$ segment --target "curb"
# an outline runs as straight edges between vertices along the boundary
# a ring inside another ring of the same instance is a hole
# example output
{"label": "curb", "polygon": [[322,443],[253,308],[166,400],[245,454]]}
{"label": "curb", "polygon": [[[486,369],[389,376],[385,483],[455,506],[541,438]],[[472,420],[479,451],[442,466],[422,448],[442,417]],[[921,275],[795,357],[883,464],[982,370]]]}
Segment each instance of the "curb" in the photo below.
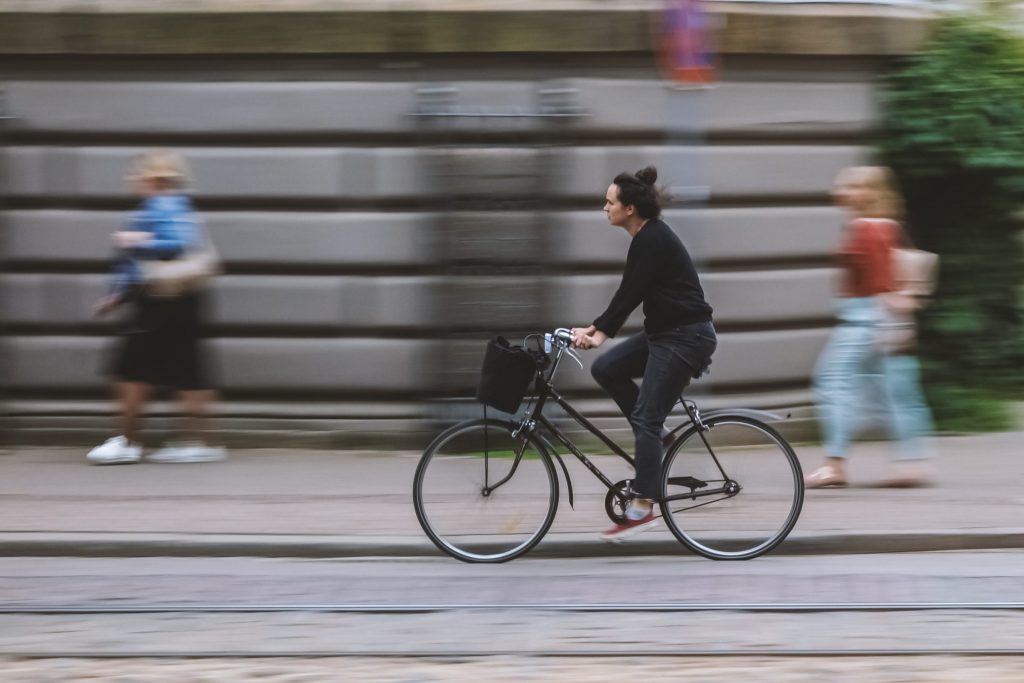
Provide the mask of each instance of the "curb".
{"label": "curb", "polygon": [[[355,537],[167,534],[59,534],[10,532],[0,534],[0,557],[228,557],[241,556],[282,558],[445,557],[426,538],[404,537]],[[855,532],[816,534],[793,534],[770,554],[791,556],[951,551],[1024,548],[1024,529],[936,532]],[[561,538],[548,538],[526,555],[535,558],[626,557],[687,555],[693,554],[672,538],[664,536],[617,545],[604,544],[593,534],[568,534]]]}

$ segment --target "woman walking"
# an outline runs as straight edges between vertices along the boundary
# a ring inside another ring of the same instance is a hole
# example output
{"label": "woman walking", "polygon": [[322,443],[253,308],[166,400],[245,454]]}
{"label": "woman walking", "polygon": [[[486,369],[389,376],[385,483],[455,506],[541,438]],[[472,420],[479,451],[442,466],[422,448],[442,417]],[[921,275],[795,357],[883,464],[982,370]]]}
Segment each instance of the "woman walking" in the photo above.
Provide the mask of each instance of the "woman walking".
{"label": "woman walking", "polygon": [[188,441],[158,450],[147,458],[157,462],[200,462],[224,459],[225,449],[205,444],[204,425],[214,396],[200,352],[203,291],[194,288],[171,296],[158,296],[147,287],[143,274],[146,261],[181,259],[188,251],[200,248],[205,236],[185,190],[189,174],[183,157],[171,151],[151,151],[138,156],[127,179],[142,200],[140,208],[133,213],[125,229],[113,234],[113,241],[118,253],[110,293],[97,304],[97,314],[103,314],[125,304],[131,307],[125,330],[109,370],[116,382],[121,412],[121,433],[88,452],[87,461],[96,465],[137,463],[141,458],[142,448],[138,432],[140,417],[153,386],[175,388],[188,421]]}
{"label": "woman walking", "polygon": [[[834,199],[848,214],[837,255],[840,277],[837,305],[838,322],[816,366],[813,379],[826,454],[826,463],[805,477],[807,488],[842,487],[848,484],[846,461],[859,419],[859,400],[870,378],[880,378],[887,420],[899,444],[895,471],[887,483],[894,486],[916,486],[927,482],[927,473],[920,461],[926,456],[922,437],[930,430],[930,417],[920,392],[917,361],[906,348],[884,348],[895,313],[888,304],[895,298],[905,299],[907,294],[899,292],[894,267],[893,250],[907,241],[898,220],[902,215],[902,204],[892,182],[890,170],[880,167],[857,167],[844,169],[836,178]],[[903,327],[912,323],[912,315],[901,320]]]}

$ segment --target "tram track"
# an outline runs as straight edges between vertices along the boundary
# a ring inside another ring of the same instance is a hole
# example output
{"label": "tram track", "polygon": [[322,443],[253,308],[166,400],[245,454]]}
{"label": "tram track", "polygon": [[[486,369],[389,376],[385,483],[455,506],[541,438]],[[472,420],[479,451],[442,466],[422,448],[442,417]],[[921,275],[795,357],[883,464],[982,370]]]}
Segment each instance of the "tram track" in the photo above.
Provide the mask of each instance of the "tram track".
{"label": "tram track", "polygon": [[[475,661],[494,657],[573,660],[641,657],[663,661],[673,658],[717,659],[739,662],[745,658],[806,659],[853,658],[879,660],[889,657],[1006,658],[1024,656],[1024,641],[1014,638],[957,637],[960,626],[972,620],[998,620],[1003,635],[1024,610],[1024,601],[932,602],[821,602],[775,603],[565,603],[267,603],[32,604],[0,603],[0,621],[10,633],[60,633],[60,638],[13,639],[0,646],[0,658],[27,660],[211,660],[303,659]],[[647,640],[637,649],[594,626],[609,619],[586,615],[634,615],[647,625],[673,626],[679,635],[659,642]],[[854,621],[845,634],[864,634],[843,647],[844,638],[820,638],[812,635],[824,622],[835,627],[837,619]],[[878,639],[877,628],[886,622],[894,635],[926,622],[939,637]],[[131,639],[90,636],[94,628],[102,633],[159,632],[160,643],[145,636]],[[807,622],[811,634],[786,638],[781,633],[803,634],[802,617],[829,620]],[[765,636],[729,636],[737,628],[754,632],[765,628]],[[390,634],[399,633],[434,633],[403,642]],[[706,637],[708,626],[721,636]],[[705,634],[687,630],[683,625],[696,627]],[[937,627],[936,620],[949,625],[948,630]]]}
{"label": "tram track", "polygon": [[954,611],[1024,611],[1024,602],[902,602],[880,603],[823,602],[819,603],[657,603],[637,604],[615,603],[514,603],[444,604],[154,604],[122,605],[0,604],[0,615],[79,615],[232,613],[247,614],[302,612],[310,613],[367,614],[420,614],[459,611],[533,611],[556,612],[661,613],[725,612],[778,613],[853,612]]}
{"label": "tram track", "polygon": [[84,653],[76,651],[0,651],[0,658],[39,659],[137,660],[144,659],[169,660],[189,659],[218,660],[253,659],[416,659],[439,660],[481,660],[495,657],[580,659],[585,658],[619,659],[632,658],[708,658],[731,659],[754,658],[857,658],[918,657],[1018,657],[1024,655],[1024,649],[948,648],[838,649],[720,649],[705,650],[675,649],[612,651],[605,649],[588,648],[571,650],[560,649],[556,650],[399,650],[384,652],[379,651],[291,650],[286,652],[225,650],[221,651],[113,651]]}

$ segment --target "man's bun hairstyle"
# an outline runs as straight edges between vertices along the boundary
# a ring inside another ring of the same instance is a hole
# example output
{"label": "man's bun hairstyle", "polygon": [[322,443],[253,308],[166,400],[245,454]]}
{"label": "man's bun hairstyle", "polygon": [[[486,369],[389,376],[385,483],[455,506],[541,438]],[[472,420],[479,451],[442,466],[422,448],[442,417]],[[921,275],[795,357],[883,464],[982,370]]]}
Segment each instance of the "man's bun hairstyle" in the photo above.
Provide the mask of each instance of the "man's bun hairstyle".
{"label": "man's bun hairstyle", "polygon": [[625,206],[633,205],[640,217],[648,220],[660,217],[662,210],[662,203],[666,199],[663,193],[655,185],[658,178],[658,172],[655,166],[648,166],[632,174],[624,172],[619,174],[614,178],[613,182],[618,188],[618,199]]}
{"label": "man's bun hairstyle", "polygon": [[638,180],[647,185],[654,186],[658,178],[658,172],[655,166],[648,166],[635,173],[635,176]]}

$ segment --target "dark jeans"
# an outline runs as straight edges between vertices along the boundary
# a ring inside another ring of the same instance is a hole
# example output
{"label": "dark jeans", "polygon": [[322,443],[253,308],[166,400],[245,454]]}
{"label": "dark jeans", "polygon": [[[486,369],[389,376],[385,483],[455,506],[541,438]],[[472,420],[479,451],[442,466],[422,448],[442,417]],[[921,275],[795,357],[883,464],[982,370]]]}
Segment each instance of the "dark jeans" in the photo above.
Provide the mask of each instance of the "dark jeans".
{"label": "dark jeans", "polygon": [[[680,326],[669,331],[649,335],[643,331],[616,345],[597,359],[592,366],[592,376],[612,397],[630,422],[635,436],[636,475],[633,484],[633,491],[638,497],[655,499],[661,497],[660,484],[662,449],[661,433],[666,419],[690,380],[704,373],[717,346],[716,332],[712,323],[707,322]],[[643,384],[639,388],[633,379],[643,377]]]}

